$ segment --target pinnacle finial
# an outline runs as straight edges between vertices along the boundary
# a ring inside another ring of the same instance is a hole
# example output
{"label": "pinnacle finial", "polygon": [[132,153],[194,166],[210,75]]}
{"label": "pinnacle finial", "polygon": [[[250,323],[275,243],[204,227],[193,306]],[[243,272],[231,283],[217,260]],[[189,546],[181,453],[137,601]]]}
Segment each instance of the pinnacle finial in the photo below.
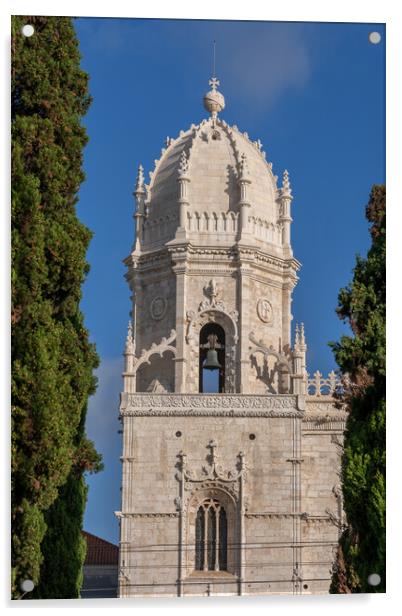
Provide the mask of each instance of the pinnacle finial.
{"label": "pinnacle finial", "polygon": [[250,174],[248,166],[247,155],[243,152],[241,155],[240,166],[240,176],[241,178],[245,178],[249,176]]}
{"label": "pinnacle finial", "polygon": [[138,170],[136,182],[135,193],[143,193],[145,192],[144,185],[144,170],[142,165],[140,164],[138,168]]}
{"label": "pinnacle finial", "polygon": [[289,178],[289,174],[288,170],[285,169],[283,173],[282,188],[282,195],[285,196],[291,196],[292,192]]}
{"label": "pinnacle finial", "polygon": [[299,326],[300,325],[296,324],[295,329],[295,341],[294,343],[295,347],[299,346],[300,342],[300,333]]}
{"label": "pinnacle finial", "polygon": [[304,323],[301,323],[300,330],[300,344],[303,346],[305,346],[306,342],[305,343],[305,338]]}
{"label": "pinnacle finial", "polygon": [[180,157],[179,167],[178,172],[179,176],[183,176],[187,174],[189,165],[189,161],[186,154],[184,150],[183,150]]}
{"label": "pinnacle finial", "polygon": [[133,333],[132,321],[131,318],[128,324],[128,328],[126,341],[125,348],[125,354],[134,354],[135,352],[134,340]]}

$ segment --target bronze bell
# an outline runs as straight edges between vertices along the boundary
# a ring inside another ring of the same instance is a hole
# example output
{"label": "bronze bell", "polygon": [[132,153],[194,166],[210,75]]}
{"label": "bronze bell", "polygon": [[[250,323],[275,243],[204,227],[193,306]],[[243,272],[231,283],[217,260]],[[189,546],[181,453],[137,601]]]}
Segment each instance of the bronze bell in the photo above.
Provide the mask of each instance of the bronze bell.
{"label": "bronze bell", "polygon": [[220,369],[222,366],[219,364],[217,352],[215,349],[210,349],[207,351],[207,355],[206,360],[203,366],[203,368],[213,371],[214,370]]}

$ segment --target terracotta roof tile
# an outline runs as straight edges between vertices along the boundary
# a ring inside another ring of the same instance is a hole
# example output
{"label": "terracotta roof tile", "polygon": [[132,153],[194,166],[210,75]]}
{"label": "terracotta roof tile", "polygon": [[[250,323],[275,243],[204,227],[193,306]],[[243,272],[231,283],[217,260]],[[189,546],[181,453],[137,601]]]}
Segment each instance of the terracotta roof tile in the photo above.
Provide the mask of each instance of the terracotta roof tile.
{"label": "terracotta roof tile", "polygon": [[119,550],[117,546],[92,534],[85,531],[81,531],[87,543],[87,551],[84,565],[118,565],[118,554]]}

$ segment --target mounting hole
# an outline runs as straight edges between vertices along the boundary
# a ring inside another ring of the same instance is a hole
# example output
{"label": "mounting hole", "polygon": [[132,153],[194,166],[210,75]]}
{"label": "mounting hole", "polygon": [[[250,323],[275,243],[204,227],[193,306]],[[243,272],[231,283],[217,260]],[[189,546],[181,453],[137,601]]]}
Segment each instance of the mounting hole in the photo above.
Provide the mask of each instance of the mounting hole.
{"label": "mounting hole", "polygon": [[181,431],[177,431],[175,434],[176,437],[180,437],[182,436],[182,432]]}
{"label": "mounting hole", "polygon": [[20,585],[20,589],[25,593],[30,592],[34,589],[34,584],[32,580],[28,579],[24,580],[23,580]]}
{"label": "mounting hole", "polygon": [[379,574],[375,573],[368,575],[368,584],[372,586],[378,586],[380,583],[381,582],[381,578]]}
{"label": "mounting hole", "polygon": [[251,440],[255,440],[256,437],[254,433],[250,433],[252,434],[249,434],[249,439]]}
{"label": "mounting hole", "polygon": [[369,35],[369,42],[373,44],[379,44],[381,41],[381,36],[379,32],[371,32]]}
{"label": "mounting hole", "polygon": [[304,584],[303,587],[303,589],[308,589],[308,584]]}
{"label": "mounting hole", "polygon": [[34,27],[30,24],[25,24],[21,29],[21,33],[26,37],[31,37],[34,33],[35,32]]}

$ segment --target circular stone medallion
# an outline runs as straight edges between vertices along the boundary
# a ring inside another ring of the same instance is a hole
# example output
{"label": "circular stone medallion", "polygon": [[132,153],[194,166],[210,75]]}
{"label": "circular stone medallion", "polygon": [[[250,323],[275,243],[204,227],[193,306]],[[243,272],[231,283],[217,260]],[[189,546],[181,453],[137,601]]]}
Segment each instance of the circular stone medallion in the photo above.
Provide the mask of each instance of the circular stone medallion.
{"label": "circular stone medallion", "polygon": [[257,313],[261,321],[268,323],[272,322],[273,310],[271,305],[267,298],[260,298],[257,303]]}
{"label": "circular stone medallion", "polygon": [[165,315],[167,308],[167,300],[161,297],[157,297],[152,300],[150,307],[150,311],[151,315],[154,320],[161,320]]}

